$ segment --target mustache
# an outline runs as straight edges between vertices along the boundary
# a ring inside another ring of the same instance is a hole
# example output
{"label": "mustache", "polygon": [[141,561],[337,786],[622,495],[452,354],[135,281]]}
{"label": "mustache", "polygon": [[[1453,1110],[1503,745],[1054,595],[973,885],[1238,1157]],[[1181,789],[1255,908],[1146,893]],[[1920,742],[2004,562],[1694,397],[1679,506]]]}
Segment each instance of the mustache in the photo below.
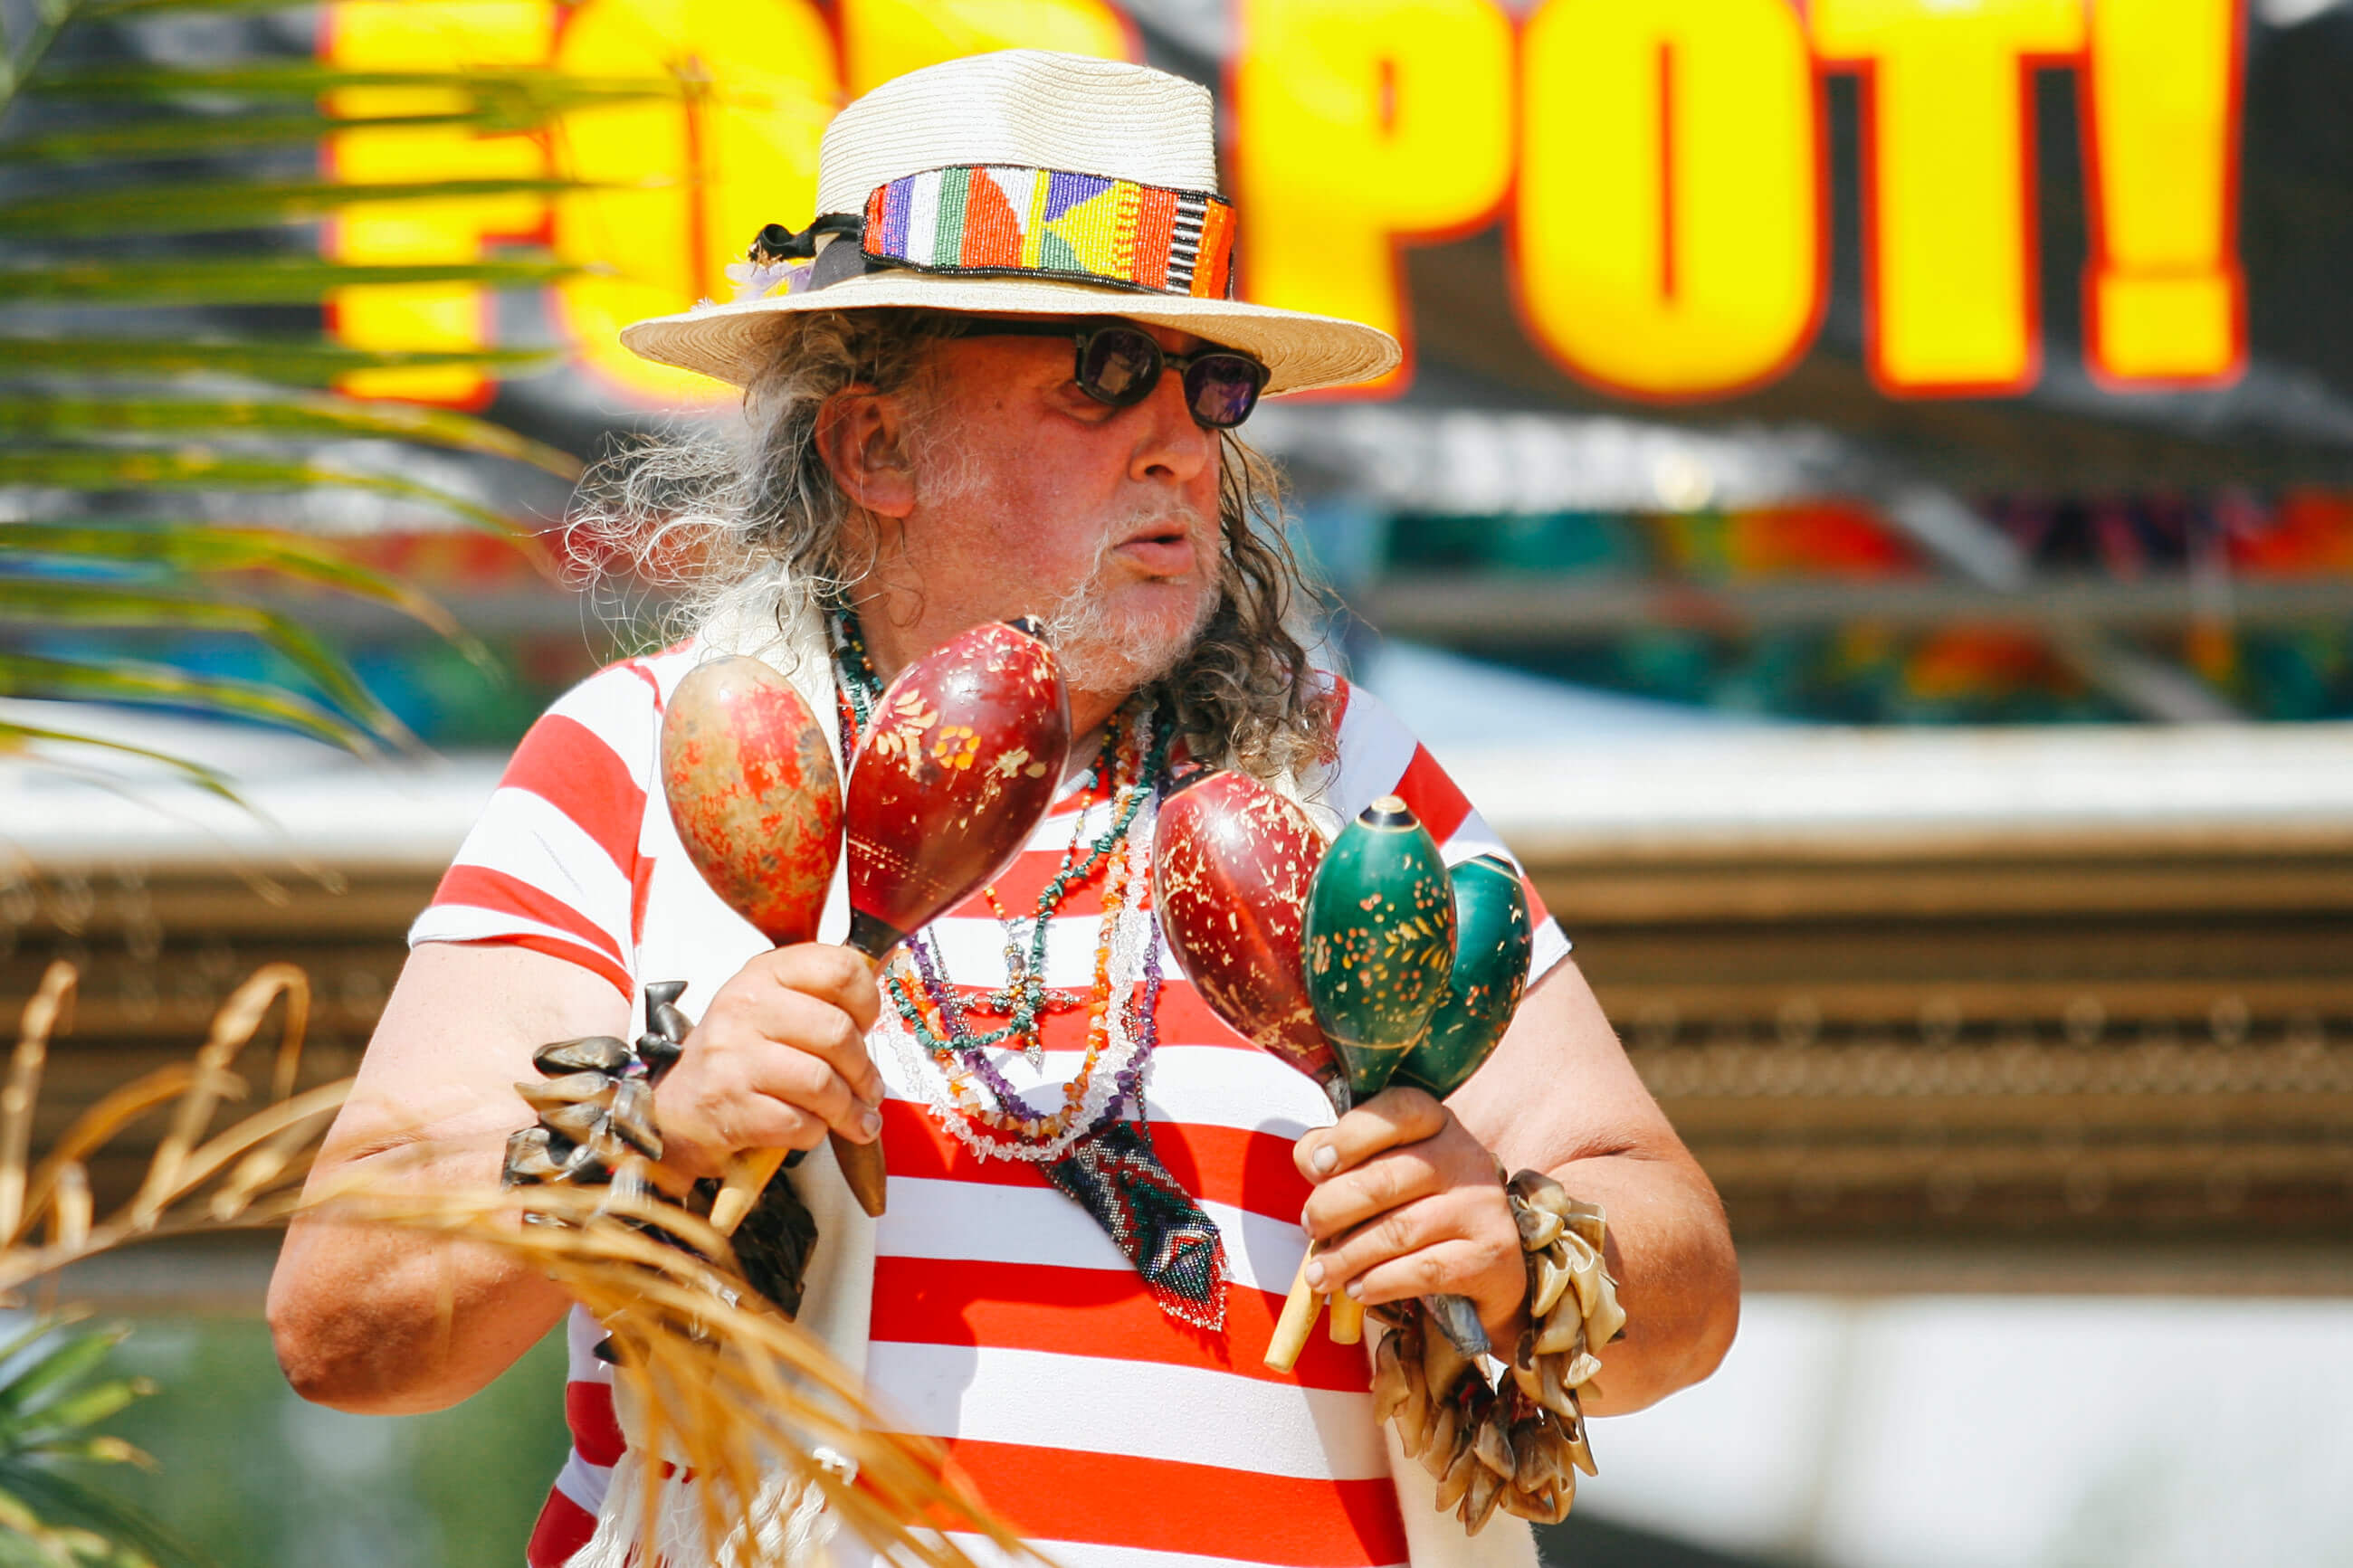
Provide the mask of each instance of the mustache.
{"label": "mustache", "polygon": [[[1047,640],[1056,648],[1066,679],[1074,689],[1108,690],[1133,689],[1168,672],[1187,654],[1210,624],[1223,595],[1226,553],[1220,520],[1202,517],[1181,508],[1143,507],[1104,530],[1090,568],[1040,616]],[[1122,613],[1113,608],[1115,564],[1112,556],[1122,543],[1150,532],[1181,531],[1194,544],[1202,583],[1199,601],[1187,626],[1173,626],[1150,613]],[[1202,526],[1213,529],[1214,553],[1202,560]]]}

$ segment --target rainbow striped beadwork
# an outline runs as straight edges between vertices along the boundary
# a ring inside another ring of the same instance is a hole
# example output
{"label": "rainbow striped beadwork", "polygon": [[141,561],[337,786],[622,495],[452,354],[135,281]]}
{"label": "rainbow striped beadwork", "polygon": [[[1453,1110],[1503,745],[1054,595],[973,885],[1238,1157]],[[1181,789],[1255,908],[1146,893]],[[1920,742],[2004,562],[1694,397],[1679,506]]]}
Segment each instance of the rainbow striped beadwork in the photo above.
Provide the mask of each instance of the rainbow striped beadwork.
{"label": "rainbow striped beadwork", "polygon": [[1221,298],[1229,295],[1234,221],[1232,205],[1216,195],[1164,188],[1094,175],[1008,165],[960,165],[918,173],[876,188],[867,204],[862,249],[872,259],[933,272],[1053,277],[1173,294]]}

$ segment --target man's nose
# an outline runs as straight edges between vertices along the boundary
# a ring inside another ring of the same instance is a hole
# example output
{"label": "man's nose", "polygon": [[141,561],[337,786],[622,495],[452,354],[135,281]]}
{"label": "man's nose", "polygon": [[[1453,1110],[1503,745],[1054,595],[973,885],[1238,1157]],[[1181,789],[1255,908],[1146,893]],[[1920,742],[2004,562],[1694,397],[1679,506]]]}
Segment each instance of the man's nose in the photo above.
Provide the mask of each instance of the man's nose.
{"label": "man's nose", "polygon": [[1151,394],[1129,413],[1138,420],[1138,433],[1132,468],[1132,478],[1185,485],[1198,478],[1217,458],[1218,432],[1202,426],[1192,416],[1181,374],[1173,366],[1166,367]]}

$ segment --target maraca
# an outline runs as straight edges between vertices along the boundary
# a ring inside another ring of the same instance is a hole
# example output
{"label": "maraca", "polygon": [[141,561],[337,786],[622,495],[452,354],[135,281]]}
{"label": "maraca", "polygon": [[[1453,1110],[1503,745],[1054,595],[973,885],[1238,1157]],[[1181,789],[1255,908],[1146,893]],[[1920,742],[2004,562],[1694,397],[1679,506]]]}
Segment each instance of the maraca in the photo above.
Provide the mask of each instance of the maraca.
{"label": "maraca", "polygon": [[[840,851],[842,804],[836,768],[825,735],[807,704],[779,673],[758,658],[736,656],[700,665],[681,679],[665,708],[661,737],[663,790],[687,857],[719,897],[777,947],[813,941]],[[836,1152],[846,1176],[851,1176],[854,1144],[837,1140]]]}
{"label": "maraca", "polygon": [[812,941],[840,851],[842,804],[835,765],[824,732],[802,699],[777,671],[757,658],[737,656],[701,665],[682,678],[665,709],[661,737],[663,785],[675,826],[691,861],[719,897],[777,947]]}
{"label": "maraca", "polygon": [[1348,1106],[1345,1078],[1314,1017],[1303,981],[1303,932],[1308,889],[1324,853],[1323,840],[1301,806],[1247,773],[1229,770],[1194,773],[1176,785],[1159,805],[1153,858],[1153,902],[1171,952],[1210,1010],[1238,1033],[1319,1084],[1340,1113]]}
{"label": "maraca", "polygon": [[1445,995],[1432,1014],[1426,1031],[1397,1068],[1394,1081],[1413,1084],[1442,1100],[1469,1080],[1493,1052],[1514,1016],[1525,986],[1534,946],[1526,894],[1514,867],[1500,857],[1487,853],[1454,866],[1451,872],[1457,932],[1456,948]]}
{"label": "maraca", "polygon": [[[851,924],[845,943],[879,967],[899,942],[989,882],[1017,858],[1050,808],[1065,766],[1071,736],[1068,701],[1053,651],[1026,621],[987,623],[962,632],[901,672],[881,695],[852,761],[844,806]],[[783,1151],[754,1151],[739,1155],[712,1206],[712,1224],[731,1232],[782,1164]],[[868,1215],[884,1211],[885,1174],[881,1143],[858,1144],[837,1139],[833,1148],[846,1177]]]}
{"label": "maraca", "polygon": [[1455,945],[1455,912],[1450,878],[1438,847],[1401,798],[1390,795],[1372,803],[1336,838],[1315,875],[1306,913],[1304,981],[1318,1021],[1345,1069],[1353,1100],[1359,1102],[1381,1091],[1444,997]]}
{"label": "maraca", "polygon": [[[1306,912],[1304,982],[1319,1025],[1345,1068],[1352,1102],[1367,1099],[1382,1090],[1444,996],[1455,946],[1454,908],[1447,870],[1438,847],[1400,797],[1378,798],[1341,832],[1316,871]],[[1306,1283],[1305,1269],[1319,1249],[1311,1249],[1295,1280],[1264,1359],[1269,1367],[1287,1371],[1293,1364],[1317,1314],[1317,1297]],[[1362,1309],[1343,1294],[1332,1297],[1334,1340],[1351,1344],[1361,1337]]]}

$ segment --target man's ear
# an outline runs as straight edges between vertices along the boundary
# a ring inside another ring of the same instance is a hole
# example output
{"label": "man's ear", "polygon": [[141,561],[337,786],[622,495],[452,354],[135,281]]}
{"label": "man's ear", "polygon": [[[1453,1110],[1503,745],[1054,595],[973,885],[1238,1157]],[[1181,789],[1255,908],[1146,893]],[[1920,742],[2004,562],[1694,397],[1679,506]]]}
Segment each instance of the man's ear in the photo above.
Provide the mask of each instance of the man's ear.
{"label": "man's ear", "polygon": [[839,489],[854,506],[871,514],[902,519],[912,512],[915,500],[914,474],[906,455],[907,418],[899,398],[854,386],[832,396],[819,413],[816,438],[820,455]]}

